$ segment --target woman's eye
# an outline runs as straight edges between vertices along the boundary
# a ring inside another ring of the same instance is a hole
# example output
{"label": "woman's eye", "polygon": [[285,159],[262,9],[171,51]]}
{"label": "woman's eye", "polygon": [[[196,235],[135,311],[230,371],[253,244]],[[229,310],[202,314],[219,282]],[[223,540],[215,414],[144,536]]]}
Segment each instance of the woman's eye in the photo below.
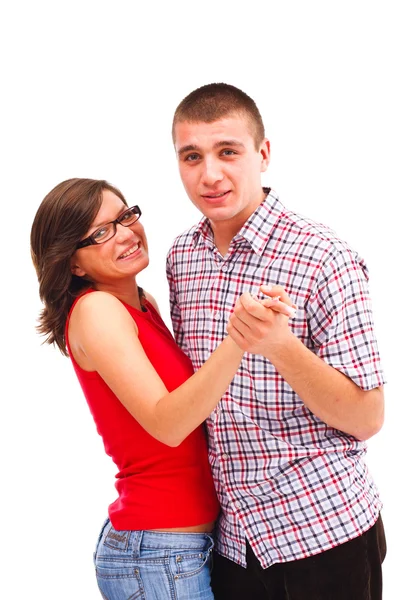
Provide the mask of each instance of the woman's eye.
{"label": "woman's eye", "polygon": [[135,216],[133,212],[134,211],[126,211],[119,219],[119,220],[122,224],[123,221],[128,221],[133,220],[131,219]]}
{"label": "woman's eye", "polygon": [[105,237],[107,236],[109,229],[108,227],[104,227],[94,232],[93,237],[96,241],[100,241],[101,240]]}

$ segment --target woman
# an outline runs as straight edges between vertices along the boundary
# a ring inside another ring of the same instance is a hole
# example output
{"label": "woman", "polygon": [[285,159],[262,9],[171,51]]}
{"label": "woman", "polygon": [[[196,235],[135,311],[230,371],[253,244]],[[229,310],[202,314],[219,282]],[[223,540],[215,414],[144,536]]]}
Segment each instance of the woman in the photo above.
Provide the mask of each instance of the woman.
{"label": "woman", "polygon": [[[110,505],[108,518],[101,531],[95,554],[97,581],[103,597],[108,599],[145,598],[212,599],[209,571],[209,561],[213,543],[211,533],[219,510],[207,458],[206,440],[201,424],[216,406],[239,366],[243,353],[228,335],[199,371],[194,374],[189,360],[175,343],[159,314],[155,300],[137,286],[136,277],[149,263],[146,235],[139,219],[141,213],[138,206],[129,208],[121,192],[104,180],[70,179],[59,184],[45,197],[36,214],[31,233],[31,251],[40,286],[40,295],[44,305],[38,330],[65,355],[69,355],[107,452],[118,466],[117,484],[118,499]],[[267,301],[274,310],[285,313],[288,307],[279,302]]]}

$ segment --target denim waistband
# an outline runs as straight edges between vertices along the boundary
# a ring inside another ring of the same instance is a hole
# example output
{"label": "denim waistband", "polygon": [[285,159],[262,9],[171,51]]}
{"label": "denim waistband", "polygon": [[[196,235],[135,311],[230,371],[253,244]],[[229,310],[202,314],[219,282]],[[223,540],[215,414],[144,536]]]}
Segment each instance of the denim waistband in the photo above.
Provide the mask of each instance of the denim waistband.
{"label": "denim waistband", "polygon": [[145,531],[116,531],[110,523],[105,527],[103,534],[105,544],[118,550],[126,553],[132,556],[140,556],[140,548],[154,549],[158,549],[162,550],[167,548],[185,550],[203,551],[207,545],[207,550],[213,548],[213,540],[211,535],[206,533],[183,533],[167,532]]}

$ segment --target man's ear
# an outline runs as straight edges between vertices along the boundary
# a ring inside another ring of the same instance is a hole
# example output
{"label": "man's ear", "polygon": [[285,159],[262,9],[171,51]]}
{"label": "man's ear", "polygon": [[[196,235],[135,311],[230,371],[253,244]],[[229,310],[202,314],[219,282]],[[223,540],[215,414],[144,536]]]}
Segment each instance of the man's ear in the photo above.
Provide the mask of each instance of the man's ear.
{"label": "man's ear", "polygon": [[261,160],[260,171],[264,173],[267,169],[269,164],[270,158],[270,144],[269,139],[265,138],[262,143],[260,147]]}

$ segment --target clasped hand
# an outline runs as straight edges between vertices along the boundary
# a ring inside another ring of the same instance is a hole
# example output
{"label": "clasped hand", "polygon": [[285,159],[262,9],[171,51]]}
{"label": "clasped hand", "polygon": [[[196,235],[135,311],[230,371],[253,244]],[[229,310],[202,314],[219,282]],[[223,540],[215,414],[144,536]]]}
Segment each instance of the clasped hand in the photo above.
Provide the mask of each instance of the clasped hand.
{"label": "clasped hand", "polygon": [[260,300],[253,297],[247,292],[239,296],[227,326],[227,332],[239,347],[244,351],[265,356],[267,358],[271,358],[273,354],[285,345],[292,333],[288,325],[289,319],[294,316],[296,306],[291,301],[283,287],[279,286],[269,287],[262,285],[259,290],[270,297]]}

